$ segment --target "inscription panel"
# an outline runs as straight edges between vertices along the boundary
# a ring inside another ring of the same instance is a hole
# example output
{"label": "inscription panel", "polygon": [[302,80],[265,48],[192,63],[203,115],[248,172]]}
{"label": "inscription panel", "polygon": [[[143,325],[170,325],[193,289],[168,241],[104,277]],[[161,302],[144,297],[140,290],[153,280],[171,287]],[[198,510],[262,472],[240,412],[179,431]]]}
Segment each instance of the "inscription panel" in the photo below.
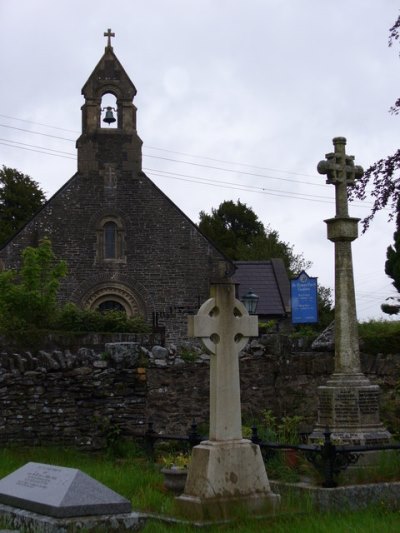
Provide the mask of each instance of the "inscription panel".
{"label": "inscription panel", "polygon": [[373,414],[379,414],[379,391],[378,390],[374,391],[359,391],[359,403],[361,415],[362,414],[368,415]]}
{"label": "inscription panel", "polygon": [[318,412],[319,418],[319,422],[322,424],[329,424],[331,420],[332,414],[333,401],[331,392],[322,390],[323,391],[319,391],[319,408]]}
{"label": "inscription panel", "polygon": [[50,516],[57,517],[83,516],[93,514],[115,514],[132,511],[130,502],[110,489],[76,469],[31,462],[0,480],[0,503]]}

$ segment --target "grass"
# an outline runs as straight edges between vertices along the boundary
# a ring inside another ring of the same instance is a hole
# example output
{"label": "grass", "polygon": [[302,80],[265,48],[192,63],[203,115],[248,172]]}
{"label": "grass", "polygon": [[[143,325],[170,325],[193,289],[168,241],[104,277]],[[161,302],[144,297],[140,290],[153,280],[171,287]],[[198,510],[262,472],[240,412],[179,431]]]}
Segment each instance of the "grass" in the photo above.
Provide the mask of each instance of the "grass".
{"label": "grass", "polygon": [[146,533],[192,533],[201,531],[214,532],[228,531],[234,533],[254,533],[264,531],[270,531],[274,533],[374,533],[397,533],[400,529],[400,514],[380,509],[371,509],[366,511],[340,514],[332,513],[283,516],[278,518],[258,520],[247,517],[242,520],[238,520],[235,524],[222,524],[200,529],[184,525],[169,525],[150,520],[142,531]]}
{"label": "grass", "polygon": [[[124,446],[124,457],[117,457],[109,454],[88,454],[70,448],[54,447],[11,448],[0,450],[0,477],[5,476],[30,461],[55,464],[79,469],[96,479],[130,500],[135,510],[160,514],[172,517],[176,513],[174,497],[165,491],[159,466],[149,462],[140,450],[132,444]],[[303,532],[327,533],[344,532],[396,532],[400,530],[400,513],[387,509],[384,505],[364,511],[347,513],[319,513],[313,510],[310,502],[305,495],[302,499],[289,494],[283,498],[279,511],[279,516],[257,520],[245,513],[238,514],[237,520],[233,523],[205,527],[205,531],[230,531],[234,533],[244,533],[268,530],[278,533]],[[183,524],[167,523],[153,519],[148,521],[143,530],[146,533],[160,533],[167,532],[185,533],[200,531],[193,526]],[[382,460],[386,469],[391,470],[394,457]],[[273,470],[272,465],[271,470],[266,466],[271,479]],[[278,461],[274,468],[279,471]]]}
{"label": "grass", "polygon": [[366,466],[362,468],[351,469],[348,473],[344,472],[338,476],[338,482],[339,486],[354,484],[363,484],[372,483],[393,482],[400,481],[400,452],[396,450],[389,451],[382,451],[378,452],[376,462],[370,466]]}
{"label": "grass", "polygon": [[86,454],[70,448],[50,447],[12,448],[0,450],[0,477],[3,477],[30,461],[53,464],[80,469],[84,472],[130,500],[134,508],[150,512],[171,513],[174,502],[173,497],[163,490],[163,478],[158,466],[149,462],[137,448],[131,446],[129,451],[125,450],[126,454],[124,458],[101,454]]}

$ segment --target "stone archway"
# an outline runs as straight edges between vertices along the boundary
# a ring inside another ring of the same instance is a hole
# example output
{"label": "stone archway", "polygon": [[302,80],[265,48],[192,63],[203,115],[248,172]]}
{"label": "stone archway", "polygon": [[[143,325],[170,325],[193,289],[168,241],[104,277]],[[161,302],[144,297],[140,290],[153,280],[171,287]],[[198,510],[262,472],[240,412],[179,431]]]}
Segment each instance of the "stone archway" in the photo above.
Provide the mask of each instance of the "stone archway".
{"label": "stone archway", "polygon": [[82,299],[82,306],[92,310],[96,310],[108,302],[115,302],[115,307],[121,306],[125,311],[128,316],[140,315],[145,316],[145,310],[144,305],[139,297],[129,288],[125,285],[117,282],[110,282],[97,285],[86,292]]}

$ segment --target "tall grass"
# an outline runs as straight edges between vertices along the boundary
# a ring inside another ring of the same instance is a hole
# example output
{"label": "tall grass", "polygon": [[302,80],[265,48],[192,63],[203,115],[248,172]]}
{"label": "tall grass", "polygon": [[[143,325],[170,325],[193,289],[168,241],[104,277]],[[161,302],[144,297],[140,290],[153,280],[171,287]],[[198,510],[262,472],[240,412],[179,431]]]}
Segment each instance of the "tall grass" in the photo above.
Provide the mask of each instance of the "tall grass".
{"label": "tall grass", "polygon": [[[220,524],[206,527],[205,531],[214,533],[228,531],[234,533],[255,533],[267,531],[275,533],[396,533],[400,530],[400,514],[376,508],[350,513],[315,513],[279,516],[274,518],[255,519],[250,517],[233,523]],[[143,533],[190,533],[199,532],[198,528],[184,524],[167,524],[152,520],[146,523]]]}
{"label": "tall grass", "polygon": [[[12,448],[0,450],[0,477],[5,476],[30,461],[54,464],[79,469],[96,479],[130,500],[134,510],[154,513],[172,517],[176,513],[174,497],[165,491],[159,467],[149,462],[139,449],[132,445],[125,448],[125,457],[114,457],[109,454],[88,454],[67,448],[56,447]],[[251,533],[261,531],[272,531],[276,533],[321,533],[366,532],[392,533],[400,531],[400,513],[392,511],[383,505],[358,512],[346,513],[319,513],[313,510],[310,500],[306,497],[296,497],[290,494],[283,496],[278,516],[256,519],[243,511],[234,523],[211,525],[204,529],[211,532],[228,531],[235,533]],[[148,521],[143,530],[146,533],[161,533],[165,532],[188,533],[200,531],[195,527],[187,524],[169,523],[153,519]]]}
{"label": "tall grass", "polygon": [[171,513],[174,501],[172,496],[163,490],[163,479],[158,467],[148,461],[138,449],[132,445],[127,451],[124,458],[101,454],[87,454],[70,448],[52,447],[13,448],[0,450],[0,477],[3,477],[30,461],[52,464],[78,469],[104,484],[131,501],[134,508],[146,511],[165,513]]}

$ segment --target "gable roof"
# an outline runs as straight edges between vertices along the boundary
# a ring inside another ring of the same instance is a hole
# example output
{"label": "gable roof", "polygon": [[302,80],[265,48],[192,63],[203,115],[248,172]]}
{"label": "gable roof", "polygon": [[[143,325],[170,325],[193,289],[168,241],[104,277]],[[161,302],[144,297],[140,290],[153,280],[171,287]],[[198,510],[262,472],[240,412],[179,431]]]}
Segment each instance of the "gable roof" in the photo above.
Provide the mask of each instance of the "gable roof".
{"label": "gable roof", "polygon": [[239,284],[238,291],[238,298],[241,299],[250,289],[259,296],[259,300],[257,310],[257,315],[266,315],[278,317],[287,315],[291,310],[290,301],[290,282],[282,259],[273,259],[266,261],[235,261],[234,263],[237,269],[232,278],[234,283]]}

